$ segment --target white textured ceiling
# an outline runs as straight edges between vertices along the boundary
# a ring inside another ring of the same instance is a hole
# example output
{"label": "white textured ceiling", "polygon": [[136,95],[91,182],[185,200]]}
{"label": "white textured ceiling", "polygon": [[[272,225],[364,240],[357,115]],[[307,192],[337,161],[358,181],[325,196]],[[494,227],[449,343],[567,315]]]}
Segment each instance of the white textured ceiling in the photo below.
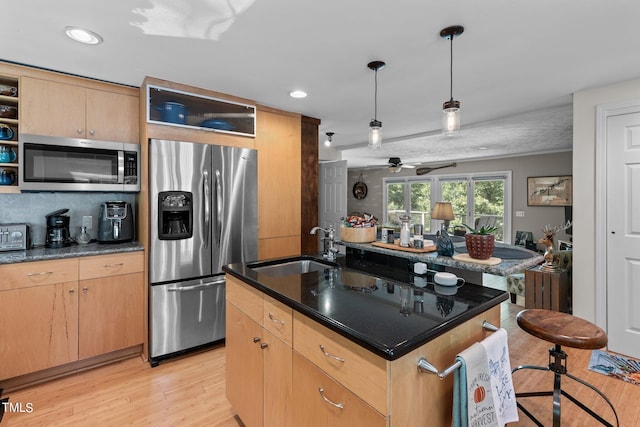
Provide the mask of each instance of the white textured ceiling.
{"label": "white textured ceiling", "polygon": [[[1,59],[137,86],[149,75],[248,98],[260,103],[322,119],[320,133],[335,132],[333,142],[352,167],[386,163],[389,156],[400,156],[405,163],[445,161],[571,149],[571,107],[571,95],[576,91],[639,77],[640,2],[628,0],[566,0],[562,1],[460,0],[450,2],[403,0],[389,2],[362,0],[289,1],[285,0],[116,0],[97,2],[82,0],[24,0],[3,2],[0,50]],[[462,135],[449,139],[438,136],[442,103],[449,98],[449,42],[439,36],[440,29],[452,25],[465,26],[464,34],[454,39],[454,98],[462,102]],[[385,148],[375,153],[360,147],[366,143],[368,123],[373,117],[374,73],[365,65],[372,60],[384,60],[388,65],[378,72],[378,118],[383,124]],[[83,46],[66,38],[62,29],[69,25],[85,27],[100,33],[105,42],[97,46]],[[294,89],[305,89],[310,95],[301,101],[287,96]]]}

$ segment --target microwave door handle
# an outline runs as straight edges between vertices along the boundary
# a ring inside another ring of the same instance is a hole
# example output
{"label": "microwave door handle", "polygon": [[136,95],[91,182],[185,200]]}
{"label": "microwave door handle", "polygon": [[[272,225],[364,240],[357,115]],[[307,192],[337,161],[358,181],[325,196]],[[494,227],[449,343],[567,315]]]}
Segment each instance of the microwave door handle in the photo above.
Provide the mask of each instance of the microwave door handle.
{"label": "microwave door handle", "polygon": [[217,213],[216,230],[217,234],[218,246],[219,247],[221,243],[222,216],[223,205],[222,200],[221,178],[220,171],[216,169],[216,207]]}
{"label": "microwave door handle", "polygon": [[210,243],[211,228],[210,207],[210,199],[209,176],[209,172],[205,169],[203,172],[203,197],[204,201],[203,206],[203,210],[205,225],[205,248],[208,248]]}
{"label": "microwave door handle", "polygon": [[119,184],[124,184],[124,174],[125,170],[124,159],[125,159],[124,152],[123,150],[120,150],[116,153],[118,153],[118,158],[117,163],[118,161],[117,182]]}

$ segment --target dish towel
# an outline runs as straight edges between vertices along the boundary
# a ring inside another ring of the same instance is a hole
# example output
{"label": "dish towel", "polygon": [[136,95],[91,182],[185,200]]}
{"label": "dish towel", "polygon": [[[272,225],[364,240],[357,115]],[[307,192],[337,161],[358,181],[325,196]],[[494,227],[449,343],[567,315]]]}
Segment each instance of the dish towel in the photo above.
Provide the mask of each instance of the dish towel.
{"label": "dish towel", "polygon": [[484,427],[504,427],[506,423],[519,421],[509,359],[506,330],[501,328],[480,343],[476,343],[459,354],[456,359],[462,366],[454,372],[453,427],[464,427],[480,425]]}

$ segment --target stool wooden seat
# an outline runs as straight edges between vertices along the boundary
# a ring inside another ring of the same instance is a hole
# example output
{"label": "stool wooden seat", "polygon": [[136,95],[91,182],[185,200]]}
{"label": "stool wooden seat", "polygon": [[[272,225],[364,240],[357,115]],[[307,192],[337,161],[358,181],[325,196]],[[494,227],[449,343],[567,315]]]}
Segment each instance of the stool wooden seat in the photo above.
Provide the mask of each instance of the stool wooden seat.
{"label": "stool wooden seat", "polygon": [[528,309],[519,312],[516,318],[520,328],[532,335],[543,340],[556,344],[573,348],[586,349],[599,349],[605,347],[608,341],[607,335],[602,329],[590,322],[575,316],[565,313],[541,309]]}
{"label": "stool wooden seat", "polygon": [[606,346],[608,340],[604,331],[593,323],[567,313],[543,309],[527,309],[518,313],[516,317],[519,327],[531,335],[554,344],[549,350],[549,365],[545,367],[528,365],[522,365],[513,369],[512,373],[525,369],[531,369],[549,371],[554,372],[554,386],[552,391],[516,392],[517,407],[539,427],[545,426],[532,415],[521,403],[520,399],[530,397],[553,396],[553,427],[561,427],[561,397],[563,396],[587,413],[604,426],[613,427],[613,424],[605,420],[601,415],[597,414],[587,406],[562,389],[561,378],[565,376],[589,388],[598,394],[609,406],[614,414],[617,426],[619,426],[618,417],[614,407],[607,397],[599,390],[592,385],[570,374],[566,368],[567,354],[562,350],[562,346],[589,350],[598,349]]}

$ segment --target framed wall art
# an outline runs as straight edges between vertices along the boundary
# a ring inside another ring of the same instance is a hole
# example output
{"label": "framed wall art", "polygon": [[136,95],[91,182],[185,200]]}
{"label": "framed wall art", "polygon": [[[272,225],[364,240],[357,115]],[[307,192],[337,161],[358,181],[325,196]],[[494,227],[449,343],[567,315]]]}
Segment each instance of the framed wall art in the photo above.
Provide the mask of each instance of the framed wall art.
{"label": "framed wall art", "polygon": [[569,175],[565,176],[527,177],[527,187],[528,191],[527,202],[527,206],[568,206],[572,205],[572,176]]}

